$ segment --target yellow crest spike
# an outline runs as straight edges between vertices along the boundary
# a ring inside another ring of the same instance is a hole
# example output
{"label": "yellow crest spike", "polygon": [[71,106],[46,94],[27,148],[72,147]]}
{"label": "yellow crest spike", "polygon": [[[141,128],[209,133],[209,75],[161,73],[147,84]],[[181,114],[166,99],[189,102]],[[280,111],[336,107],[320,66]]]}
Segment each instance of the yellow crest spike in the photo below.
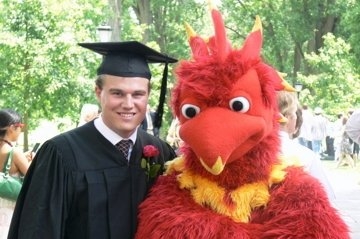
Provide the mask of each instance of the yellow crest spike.
{"label": "yellow crest spike", "polygon": [[296,92],[296,89],[290,85],[287,81],[283,80],[282,83],[283,87],[284,85],[284,90],[290,92]]}
{"label": "yellow crest spike", "polygon": [[199,159],[204,168],[209,172],[214,175],[219,175],[223,170],[225,166],[225,163],[224,165],[220,156],[219,156],[216,161],[214,165],[213,164],[212,168],[211,168],[207,165],[206,164],[201,158]]}
{"label": "yellow crest spike", "polygon": [[288,74],[277,71],[278,74],[282,81],[281,83],[284,88],[285,91],[292,92],[296,92],[296,89],[289,84],[284,78],[284,77]]}
{"label": "yellow crest spike", "polygon": [[281,123],[287,123],[288,121],[288,120],[283,114],[279,113],[279,117],[278,122]]}
{"label": "yellow crest spike", "polygon": [[211,10],[216,9],[217,11],[217,8],[212,0],[208,0],[208,5],[211,13]]}
{"label": "yellow crest spike", "polygon": [[191,37],[195,37],[197,35],[195,31],[193,29],[189,24],[185,22],[185,29],[189,40]]}
{"label": "yellow crest spike", "polygon": [[256,32],[254,31],[260,30],[262,35],[262,25],[260,17],[257,15],[255,19],[255,22],[251,32]]}

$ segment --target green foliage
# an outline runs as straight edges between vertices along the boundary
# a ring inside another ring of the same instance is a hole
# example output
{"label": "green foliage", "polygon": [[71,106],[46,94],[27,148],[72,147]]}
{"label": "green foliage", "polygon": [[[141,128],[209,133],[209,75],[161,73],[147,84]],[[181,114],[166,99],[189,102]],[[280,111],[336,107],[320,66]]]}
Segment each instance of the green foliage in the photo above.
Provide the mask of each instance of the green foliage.
{"label": "green foliage", "polygon": [[[90,8],[79,12],[79,5],[71,5],[69,1],[62,1],[63,5],[59,5],[58,1],[33,0],[19,1],[4,1],[0,13],[1,25],[3,30],[8,30],[0,42],[1,68],[6,70],[0,72],[0,79],[5,90],[0,91],[1,107],[14,108],[21,113],[30,130],[36,127],[42,118],[51,119],[69,116],[73,119],[78,118],[81,105],[85,102],[94,102],[94,96],[90,94],[93,88],[89,83],[94,81],[79,80],[81,75],[85,76],[89,75],[87,69],[95,69],[95,56],[87,57],[87,61],[83,61],[84,54],[76,44],[76,39],[90,39],[89,32],[93,32],[94,21],[99,23],[100,16],[89,19],[84,18],[86,14],[97,16],[94,12],[89,14],[90,9],[96,9],[94,5]],[[71,7],[71,11],[64,11],[64,7]],[[27,130],[23,141],[27,144]],[[99,1],[95,2],[99,7]],[[84,29],[77,32],[76,29]],[[90,27],[85,30],[85,26]]]}
{"label": "green foliage", "polygon": [[343,39],[337,38],[330,33],[324,36],[324,47],[319,50],[319,54],[311,53],[306,55],[305,57],[308,63],[315,70],[315,74],[307,76],[301,75],[299,77],[305,86],[305,90],[300,95],[302,100],[306,101],[314,107],[319,106],[325,109],[328,114],[336,115],[337,113],[346,111],[348,109],[356,106],[360,99],[359,95],[360,81],[359,76],[354,71],[353,60],[350,51],[350,45],[346,43]]}
{"label": "green foliage", "polygon": [[250,32],[254,24],[255,16],[258,15],[262,21],[263,31],[263,50],[262,52],[264,60],[278,69],[283,72],[291,72],[291,61],[293,57],[294,46],[288,43],[292,41],[291,34],[288,30],[289,25],[287,22],[288,15],[284,14],[290,7],[286,5],[290,3],[287,1],[240,1],[234,4],[232,1],[224,1],[221,10],[226,11],[227,15],[226,25],[229,29],[230,38],[234,45],[241,48],[243,41]]}
{"label": "green foliage", "polygon": [[[102,57],[78,46],[77,42],[91,42],[97,39],[96,27],[113,19],[114,15],[107,0],[2,0],[0,4],[0,85],[0,107],[9,107],[18,110],[28,122],[29,130],[33,129],[41,118],[52,119],[60,117],[70,117],[73,121],[77,120],[82,104],[96,102],[93,91],[96,70]],[[314,107],[319,105],[327,112],[331,114],[347,108],[359,106],[359,92],[360,53],[358,23],[360,19],[360,5],[357,0],[331,1],[314,0],[310,1],[281,0],[245,1],[223,0],[215,1],[224,16],[228,35],[234,47],[240,47],[254,24],[255,15],[259,15],[263,25],[263,48],[262,53],[264,60],[289,76],[288,81],[293,83],[297,81],[304,83],[304,89],[300,94],[300,100]],[[200,36],[209,36],[213,34],[213,26],[208,11],[207,1],[195,0],[154,0],[150,1],[152,22],[150,25],[140,25],[134,10],[141,1],[135,0],[123,0],[119,9],[121,21],[120,30],[121,40],[141,40],[145,32],[150,34],[145,43],[177,59],[189,59],[190,53],[184,23],[188,22]],[[163,69],[163,65],[155,64],[151,67],[153,74],[150,104],[153,108],[157,107]],[[164,123],[160,136],[164,138],[172,118],[170,108],[166,106]],[[167,100],[170,101],[170,92],[175,82],[174,69],[177,65],[173,64],[169,66],[169,75]],[[329,16],[334,20],[334,28],[323,30]],[[316,42],[314,50],[308,47]]]}
{"label": "green foliage", "polygon": [[353,63],[356,68],[358,74],[360,74],[360,66],[359,62],[360,56],[360,33],[359,29],[360,15],[360,5],[358,0],[348,0],[346,6],[344,3],[343,12],[343,16],[338,27],[338,31],[347,39],[351,46],[351,52],[354,54]]}
{"label": "green foliage", "polygon": [[[188,22],[193,25],[194,29],[198,29],[203,30],[204,22],[204,17],[207,13],[207,8],[194,1],[182,0],[163,0],[151,1],[152,24],[148,26],[140,25],[139,20],[135,18],[135,14],[133,9],[137,7],[137,1],[131,1],[129,0],[124,2],[122,9],[122,19],[121,40],[140,40],[146,29],[150,30],[149,40],[145,43],[155,49],[175,58],[182,59],[186,59],[190,57],[189,53],[190,49],[187,43],[187,38],[184,23]],[[176,64],[169,64],[168,87],[168,92],[166,97],[167,103],[164,109],[164,116],[162,128],[160,132],[160,137],[165,138],[172,119],[172,113],[170,107],[170,91],[175,83],[175,78],[173,70]],[[161,82],[164,66],[163,64],[152,64],[151,69],[153,75],[151,82],[152,88],[150,96],[150,104],[153,110],[156,110],[159,99]]]}
{"label": "green foliage", "polygon": [[[360,49],[358,43],[360,39],[358,28],[360,6],[356,0],[334,1],[323,1],[319,0],[309,1],[299,1],[295,0],[283,1],[272,1],[268,0],[260,1],[240,1],[222,0],[221,10],[227,14],[226,23],[233,42],[239,42],[244,39],[250,30],[255,15],[259,15],[262,21],[263,29],[263,59],[279,70],[288,74],[287,81],[291,83],[300,82],[304,84],[304,88],[300,94],[301,103],[306,103],[313,107],[320,106],[327,112],[332,114],[345,109],[359,106],[358,88]],[[295,49],[299,50],[301,58],[297,59],[299,65],[297,70],[295,59]],[[330,23],[333,16],[335,23],[334,28],[325,28]],[[327,31],[332,32],[334,37],[327,36],[322,38],[318,36],[326,35]]]}

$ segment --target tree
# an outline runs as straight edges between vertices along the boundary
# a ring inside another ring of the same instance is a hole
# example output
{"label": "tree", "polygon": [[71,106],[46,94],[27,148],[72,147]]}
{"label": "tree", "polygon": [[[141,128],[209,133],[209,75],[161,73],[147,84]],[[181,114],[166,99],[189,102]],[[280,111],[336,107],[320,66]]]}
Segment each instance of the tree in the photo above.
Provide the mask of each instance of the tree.
{"label": "tree", "polygon": [[[120,35],[122,41],[131,40],[137,40],[159,51],[178,58],[185,58],[188,54],[187,40],[184,26],[185,20],[195,19],[197,21],[203,17],[205,8],[199,8],[197,3],[191,1],[167,0],[148,1],[140,0],[126,0],[122,1],[116,0],[109,0],[112,10],[112,15],[115,15],[109,20],[119,19],[121,15],[122,23],[111,22],[110,25],[115,26],[120,26],[121,30],[115,30],[116,34]],[[152,91],[150,99],[150,105],[154,108],[158,105],[163,67],[154,63],[151,68],[153,74],[152,81]],[[172,118],[168,103],[165,107],[165,118],[160,137],[164,138]],[[174,65],[170,65],[169,68],[167,101],[170,99],[170,89],[172,88],[174,81],[173,69]],[[197,9],[203,9],[201,12]]]}
{"label": "tree", "polygon": [[[113,41],[137,40],[178,59],[187,59],[190,55],[184,25],[187,21],[201,36],[210,36],[213,30],[206,1],[194,0],[80,0],[75,2],[70,0],[2,0],[0,4],[0,68],[0,106],[14,108],[23,114],[29,130],[36,126],[38,119],[53,119],[57,117],[68,117],[73,120],[77,119],[81,106],[85,103],[95,103],[93,88],[96,68],[101,60],[101,56],[77,46],[78,42],[97,42],[96,27],[106,22],[113,27]],[[279,0],[247,1],[222,0],[218,6],[225,17],[225,22],[230,39],[236,46],[240,46],[252,27],[255,15],[260,15],[263,25],[264,42],[262,54],[264,59],[279,70],[288,74],[287,80],[291,83],[302,82],[306,90],[301,93],[301,100],[311,106],[318,103],[327,111],[332,112],[334,108],[331,103],[344,107],[358,104],[358,86],[352,81],[359,78],[360,36],[357,30],[360,13],[360,6],[356,0],[335,1],[307,0],[301,1],[295,0],[283,1]],[[153,86],[150,102],[153,107],[157,105],[163,67],[154,63],[152,67],[153,77],[152,82]],[[175,79],[173,70],[176,65],[170,65],[167,101]],[[171,110],[166,106],[162,138],[171,120]],[[337,85],[335,93],[331,94],[326,90]],[[327,33],[332,33],[335,39],[328,37]],[[347,105],[338,103],[341,98]]]}
{"label": "tree", "polygon": [[[84,102],[90,102],[94,100],[90,93],[92,88],[84,78],[87,65],[92,65],[95,61],[94,56],[87,61],[79,61],[83,55],[80,48],[76,45],[75,34],[72,34],[87,20],[75,21],[80,18],[85,18],[76,14],[77,6],[73,6],[74,11],[63,11],[57,2],[34,0],[18,1],[7,0],[2,2],[1,21],[3,29],[7,29],[6,38],[2,39],[1,48],[1,67],[6,70],[0,72],[0,77],[3,89],[0,93],[3,107],[13,108],[20,112],[26,125],[24,136],[24,149],[28,150],[28,130],[35,127],[41,118],[51,119],[68,116],[74,119],[77,115],[81,106]],[[63,1],[62,7],[69,6],[69,2]],[[86,14],[87,9],[83,8],[82,14]],[[84,31],[82,31],[82,38],[84,38]]]}
{"label": "tree", "polygon": [[360,99],[360,89],[359,76],[354,72],[355,68],[352,64],[353,61],[350,52],[350,45],[340,38],[336,38],[333,34],[329,33],[324,36],[324,46],[320,48],[318,54],[312,53],[305,55],[305,58],[308,63],[314,70],[314,74],[308,75],[300,75],[299,77],[305,85],[305,90],[301,93],[301,97],[306,99],[312,106],[320,106],[323,108],[327,109],[327,113],[335,115],[348,109],[353,107]]}
{"label": "tree", "polygon": [[350,0],[346,1],[341,10],[343,12],[343,16],[339,24],[338,31],[345,40],[348,39],[347,41],[351,47],[350,52],[355,56],[351,59],[353,60],[353,64],[356,68],[357,74],[360,74],[360,66],[359,62],[360,56],[360,33],[359,29],[360,15],[360,3],[356,0]]}
{"label": "tree", "polygon": [[[353,52],[358,53],[360,49],[357,45],[358,41],[349,39],[359,39],[356,34],[359,7],[355,0],[337,1],[332,0],[328,1],[299,1],[295,0],[283,1],[233,1],[223,0],[221,7],[228,15],[226,24],[238,41],[251,30],[251,23],[256,15],[260,15],[263,23],[263,33],[264,37],[263,56],[267,61],[281,71],[288,74],[287,81],[293,84],[298,81],[304,84],[306,90],[300,94],[301,100],[311,106],[322,106],[327,112],[332,113],[346,105],[355,105],[358,101],[356,94],[358,86],[354,87],[353,80],[358,78],[358,71],[354,70],[359,61],[351,56]],[[346,68],[346,74],[339,69],[331,68],[332,64]],[[328,91],[329,87],[337,86],[337,92],[332,94]],[[328,36],[330,32],[337,40],[331,41]],[[336,47],[345,47],[343,52]],[[336,59],[332,57],[335,51]],[[320,58],[322,61],[313,61]]]}

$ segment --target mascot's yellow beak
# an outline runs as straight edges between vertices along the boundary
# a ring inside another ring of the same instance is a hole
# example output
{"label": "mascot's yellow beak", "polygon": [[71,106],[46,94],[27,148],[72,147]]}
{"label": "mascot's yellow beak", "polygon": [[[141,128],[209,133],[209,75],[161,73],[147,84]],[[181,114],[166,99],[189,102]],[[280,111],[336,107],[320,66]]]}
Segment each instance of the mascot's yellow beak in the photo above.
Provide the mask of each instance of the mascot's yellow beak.
{"label": "mascot's yellow beak", "polygon": [[224,165],[223,161],[220,156],[219,156],[216,161],[214,165],[210,168],[200,157],[200,161],[204,168],[209,172],[214,175],[219,175],[223,170],[225,166],[225,163]]}

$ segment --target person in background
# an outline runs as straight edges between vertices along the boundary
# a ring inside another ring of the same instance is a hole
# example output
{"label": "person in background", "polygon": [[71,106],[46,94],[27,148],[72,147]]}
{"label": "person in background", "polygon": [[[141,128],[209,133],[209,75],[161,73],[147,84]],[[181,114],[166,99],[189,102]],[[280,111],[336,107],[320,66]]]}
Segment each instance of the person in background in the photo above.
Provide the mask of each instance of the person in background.
{"label": "person in background", "polygon": [[343,121],[342,132],[342,137],[340,143],[340,153],[338,162],[336,167],[338,168],[339,167],[345,164],[346,164],[352,167],[355,167],[354,160],[352,156],[354,143],[353,142],[350,138],[345,130],[347,121],[348,120],[347,117],[343,117]]}
{"label": "person in background", "polygon": [[180,137],[179,133],[180,127],[180,122],[176,116],[172,121],[167,134],[166,140],[175,151],[179,154],[178,150],[180,146],[181,146],[183,142]]}
{"label": "person in background", "polygon": [[86,123],[98,117],[99,113],[99,109],[98,105],[94,104],[84,104],[81,110],[80,115],[78,126],[84,125]]}
{"label": "person in background", "polygon": [[[10,152],[12,152],[12,161],[11,166],[9,172],[10,175],[16,177],[20,177],[25,175],[28,169],[31,162],[32,157],[31,152],[24,153],[19,149],[15,145],[21,133],[24,126],[21,117],[19,113],[11,109],[2,109],[0,112],[0,169],[2,173],[9,155],[11,155]],[[12,201],[5,198],[0,197],[0,239],[4,239],[7,238],[8,231],[11,219],[15,205],[15,201]]]}
{"label": "person in background", "polygon": [[103,55],[102,62],[97,71],[98,76],[95,82],[95,95],[101,107],[102,111],[99,117],[81,126],[56,136],[43,144],[37,153],[24,181],[23,187],[18,199],[10,229],[8,239],[106,239],[110,238],[133,239],[137,227],[138,207],[157,178],[163,172],[165,162],[176,157],[174,150],[165,142],[158,138],[138,129],[140,124],[144,119],[149,98],[151,73],[147,63],[166,63],[162,84],[166,81],[167,64],[176,62],[176,59],[166,56],[136,41],[121,42],[81,43],[80,45]]}
{"label": "person in background", "polygon": [[302,114],[303,122],[300,129],[298,140],[300,144],[312,150],[312,133],[311,131],[313,123],[313,116],[311,112],[307,105],[303,105],[302,108]]}
{"label": "person in background", "polygon": [[[348,135],[354,142],[355,144],[359,145],[360,143],[360,109],[356,109],[358,110],[353,110],[353,111],[350,115],[348,120],[346,124],[345,131]],[[354,161],[355,167],[357,162],[358,156],[357,154],[355,159],[354,157]]]}
{"label": "person in background", "polygon": [[[356,163],[358,159],[359,153],[360,148],[358,143],[354,141],[353,142],[353,148],[352,157],[354,160],[354,164],[356,167]],[[349,109],[348,112],[348,118],[352,116],[351,115],[354,113],[354,109]]]}
{"label": "person in background", "polygon": [[311,133],[312,131],[312,149],[316,154],[320,156],[320,155],[323,151],[324,150],[323,143],[325,140],[328,131],[327,128],[328,120],[322,115],[323,113],[322,109],[320,107],[316,107],[314,111],[313,123]]}
{"label": "person in background", "polygon": [[335,150],[334,156],[334,160],[337,161],[339,160],[340,152],[340,143],[342,138],[343,130],[343,115],[344,114],[340,113],[338,115],[337,113],[337,118],[333,124],[334,140],[334,152]]}
{"label": "person in background", "polygon": [[298,119],[298,117],[302,117],[301,113],[300,113],[296,96],[296,93],[281,91],[277,93],[277,98],[279,110],[282,117],[280,120],[280,129],[281,149],[280,154],[282,157],[284,163],[288,165],[300,166],[304,168],[309,174],[318,179],[323,186],[330,200],[335,200],[335,194],[332,187],[322,166],[319,156],[314,153],[313,151],[297,142],[297,140],[291,139],[297,128],[301,128],[302,119]]}
{"label": "person in background", "polygon": [[353,141],[359,144],[360,144],[360,109],[357,109],[351,114],[347,122],[346,121],[345,131]]}
{"label": "person in background", "polygon": [[323,142],[325,146],[321,155],[321,158],[327,160],[334,160],[335,156],[334,142],[335,138],[335,134],[334,123],[330,117],[327,117],[327,125],[326,130],[327,128],[326,136],[324,142]]}
{"label": "person in background", "polygon": [[154,128],[155,112],[152,111],[150,106],[148,103],[145,118],[142,122],[141,124],[141,128],[150,134],[155,136],[158,137],[159,137],[159,133],[158,135],[159,129]]}

